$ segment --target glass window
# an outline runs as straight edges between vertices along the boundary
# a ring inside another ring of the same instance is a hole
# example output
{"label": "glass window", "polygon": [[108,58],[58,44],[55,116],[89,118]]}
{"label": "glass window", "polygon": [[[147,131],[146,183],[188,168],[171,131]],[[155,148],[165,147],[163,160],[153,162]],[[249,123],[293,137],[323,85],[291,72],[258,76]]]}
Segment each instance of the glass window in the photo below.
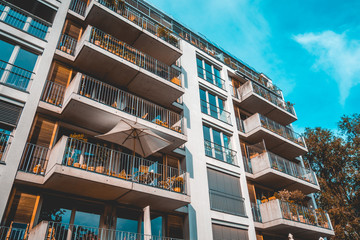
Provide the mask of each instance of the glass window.
{"label": "glass window", "polygon": [[100,219],[100,215],[95,213],[86,212],[80,211],[76,211],[75,215],[74,224],[76,225],[80,225],[89,227],[93,227],[95,228],[99,227]]}
{"label": "glass window", "polygon": [[140,212],[129,209],[122,208],[117,210],[116,230],[119,231],[135,233],[138,233],[138,221],[141,215],[141,213]]}
{"label": "glass window", "polygon": [[163,227],[162,229],[163,223],[163,218],[162,216],[158,216],[151,220],[151,231],[152,235],[157,236],[162,236],[162,235]]}
{"label": "glass window", "polygon": [[200,89],[200,93],[201,105],[201,111],[204,113],[208,114],[208,109],[207,105],[206,92],[204,90]]}
{"label": "glass window", "polygon": [[212,68],[210,64],[209,66],[209,64],[205,62],[205,68],[206,76],[206,80],[211,83],[213,83]]}
{"label": "glass window", "polygon": [[209,93],[208,95],[209,99],[210,109],[210,115],[215,118],[218,118],[217,110],[216,97],[213,95]]}
{"label": "glass window", "polygon": [[220,71],[218,69],[214,68],[215,81],[215,85],[221,88],[223,88],[221,79],[220,75]]}
{"label": "glass window", "polygon": [[215,224],[212,225],[213,235],[213,239],[216,240],[249,240],[247,230],[240,229],[231,227],[223,226]]}
{"label": "glass window", "polygon": [[[212,157],[222,161],[226,160],[225,161],[231,164],[235,164],[236,152],[231,149],[231,145],[230,141],[231,137],[222,132],[216,130],[210,127],[206,126],[203,125],[203,129],[205,145],[205,152],[206,156]],[[209,135],[211,131],[212,135]]]}
{"label": "glass window", "polygon": [[210,128],[206,126],[203,126],[204,138],[205,140],[210,141],[211,141],[210,132]]}
{"label": "glass window", "polygon": [[[0,50],[1,48],[0,55],[0,60],[5,61],[3,62],[8,62],[10,58],[15,46],[7,42],[0,40]],[[3,66],[0,67],[3,68]]]}
{"label": "glass window", "polygon": [[202,60],[197,58],[197,65],[198,77],[203,78],[204,78],[203,68],[203,64]]}
{"label": "glass window", "polygon": [[36,61],[38,56],[35,54],[23,49],[20,49],[15,61],[14,64],[15,65],[29,71],[33,71]]}
{"label": "glass window", "polygon": [[213,142],[215,143],[214,147],[215,151],[215,158],[219,160],[223,160],[223,153],[221,137],[221,133],[213,129]]}

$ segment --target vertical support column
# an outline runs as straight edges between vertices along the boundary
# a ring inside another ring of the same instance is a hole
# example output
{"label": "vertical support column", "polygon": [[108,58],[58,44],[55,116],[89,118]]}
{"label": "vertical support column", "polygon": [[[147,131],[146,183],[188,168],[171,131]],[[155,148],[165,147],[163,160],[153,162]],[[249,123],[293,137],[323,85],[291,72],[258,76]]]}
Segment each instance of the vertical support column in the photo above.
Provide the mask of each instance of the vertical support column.
{"label": "vertical support column", "polygon": [[22,30],[26,32],[29,30],[32,19],[30,16],[28,17],[27,17],[26,21]]}
{"label": "vertical support column", "polygon": [[3,74],[0,80],[0,82],[6,82],[9,75],[12,69],[12,65],[10,64],[14,64],[15,61],[20,50],[20,46],[16,45],[14,48],[9,60],[8,59],[8,64],[6,66]]}
{"label": "vertical support column", "polygon": [[151,238],[151,225],[150,210],[150,206],[146,206],[143,210],[143,215],[144,231],[144,236],[145,234],[144,240],[150,240]]}

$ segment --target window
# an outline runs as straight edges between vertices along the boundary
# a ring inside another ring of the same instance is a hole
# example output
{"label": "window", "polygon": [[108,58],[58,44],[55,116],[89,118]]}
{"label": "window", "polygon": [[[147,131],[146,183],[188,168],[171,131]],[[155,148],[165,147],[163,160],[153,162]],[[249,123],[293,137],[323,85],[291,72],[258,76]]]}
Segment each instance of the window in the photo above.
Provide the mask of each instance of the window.
{"label": "window", "polygon": [[8,43],[4,41],[0,40],[0,49],[3,49],[0,53],[0,81],[5,84],[16,88],[25,91],[27,88],[32,76],[34,68],[38,58],[39,57],[35,54],[12,44]]}
{"label": "window", "polygon": [[230,124],[231,123],[230,118],[230,113],[225,110],[224,109],[225,105],[225,101],[217,96],[208,92],[208,91],[201,89],[200,90],[201,110],[204,113],[222,121]]}
{"label": "window", "polygon": [[232,227],[224,226],[216,224],[212,224],[213,235],[213,239],[216,240],[249,240],[247,230],[240,229]]}
{"label": "window", "polygon": [[205,151],[206,156],[212,157],[217,159],[223,161],[233,164],[235,164],[236,151],[231,150],[230,136],[229,136],[224,133],[207,126],[204,125],[203,128]]}
{"label": "window", "polygon": [[197,60],[197,65],[198,77],[199,77],[211,83],[212,84],[224,89],[224,81],[225,80],[221,79],[220,72],[220,70],[213,65],[206,61],[198,57],[197,56],[196,62]]}
{"label": "window", "polygon": [[210,205],[212,210],[224,212],[230,214],[236,215],[245,216],[244,200],[243,199],[241,193],[240,181],[239,177],[232,176],[212,169],[208,169],[207,168],[210,199]]}

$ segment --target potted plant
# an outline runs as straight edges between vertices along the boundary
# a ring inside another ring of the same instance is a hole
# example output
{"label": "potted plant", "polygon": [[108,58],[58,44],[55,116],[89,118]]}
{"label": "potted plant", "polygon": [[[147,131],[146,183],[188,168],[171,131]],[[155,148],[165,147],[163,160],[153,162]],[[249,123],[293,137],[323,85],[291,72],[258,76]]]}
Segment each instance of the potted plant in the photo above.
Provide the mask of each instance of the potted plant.
{"label": "potted plant", "polygon": [[175,36],[171,35],[169,37],[169,43],[172,45],[176,46],[178,44],[178,40]]}
{"label": "potted plant", "polygon": [[180,177],[176,177],[174,181],[174,191],[177,192],[183,192],[183,189],[184,181],[183,177],[179,176]]}
{"label": "potted plant", "polygon": [[166,40],[167,39],[169,38],[169,34],[171,34],[169,32],[165,27],[159,26],[157,30],[157,33],[158,37],[159,37]]}
{"label": "potted plant", "polygon": [[68,166],[72,166],[73,165],[74,159],[72,157],[68,157],[67,160],[67,164]]}
{"label": "potted plant", "polygon": [[98,158],[97,165],[95,169],[95,172],[100,173],[104,173],[105,171],[105,163],[108,158],[108,153],[106,148],[104,147],[107,145],[101,146],[98,144],[97,143],[98,149],[97,156]]}

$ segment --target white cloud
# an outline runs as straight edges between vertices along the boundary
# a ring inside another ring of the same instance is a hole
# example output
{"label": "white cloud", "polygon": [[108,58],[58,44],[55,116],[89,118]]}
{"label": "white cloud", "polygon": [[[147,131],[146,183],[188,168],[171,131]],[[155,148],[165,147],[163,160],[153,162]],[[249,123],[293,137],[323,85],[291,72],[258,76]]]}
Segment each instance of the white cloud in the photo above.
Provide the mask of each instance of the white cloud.
{"label": "white cloud", "polygon": [[355,40],[348,39],[346,33],[338,34],[331,31],[326,31],[321,33],[307,33],[294,36],[293,39],[304,47],[308,52],[316,57],[313,67],[316,69],[325,71],[335,80],[338,85],[340,94],[340,102],[343,106],[350,93],[351,88],[360,83],[360,42]]}

